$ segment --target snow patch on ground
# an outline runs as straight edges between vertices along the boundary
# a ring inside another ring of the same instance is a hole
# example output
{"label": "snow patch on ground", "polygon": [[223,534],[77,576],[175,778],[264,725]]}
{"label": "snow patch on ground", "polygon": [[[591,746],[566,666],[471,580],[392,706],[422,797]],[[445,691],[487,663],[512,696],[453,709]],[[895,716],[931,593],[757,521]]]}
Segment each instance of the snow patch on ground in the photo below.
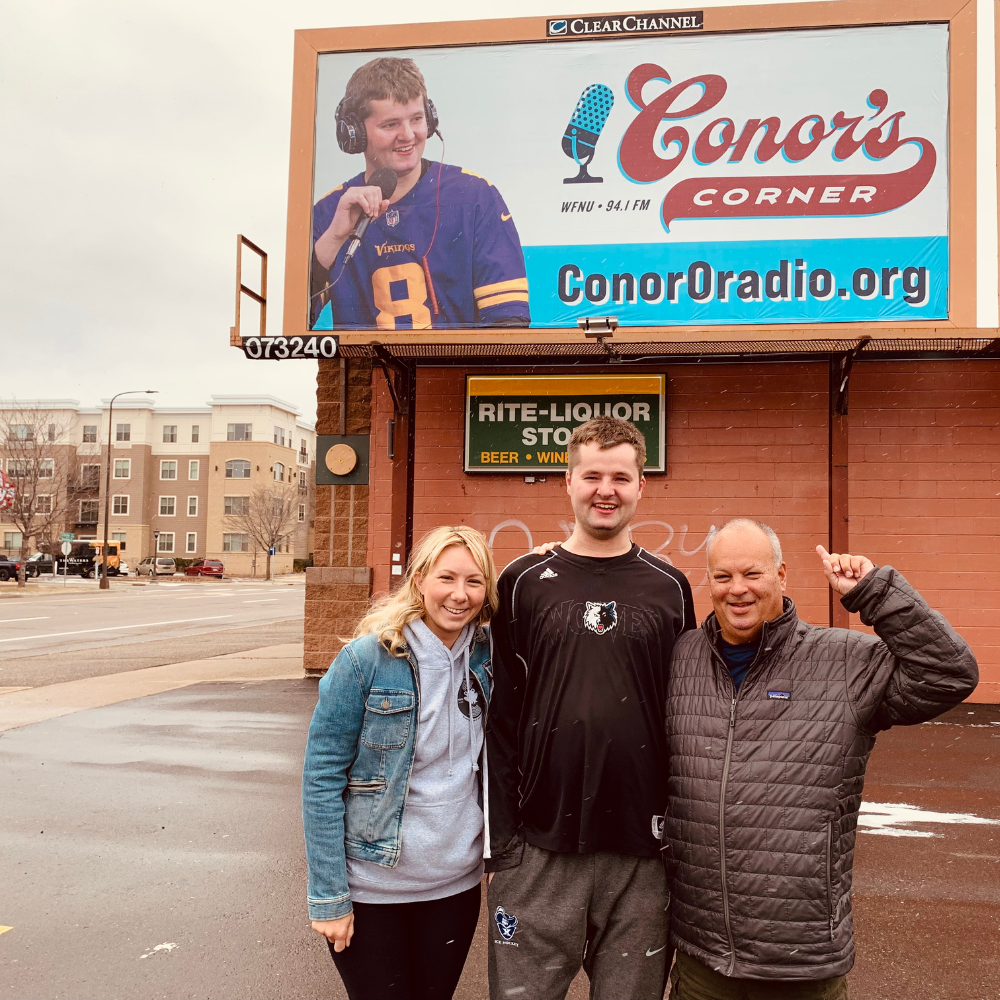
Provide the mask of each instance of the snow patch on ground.
{"label": "snow patch on ground", "polygon": [[943,834],[925,830],[907,828],[914,824],[955,824],[1000,825],[1000,820],[980,817],[972,814],[937,812],[902,803],[886,803],[862,802],[858,822],[859,830],[864,832],[891,836],[929,838],[942,837]]}

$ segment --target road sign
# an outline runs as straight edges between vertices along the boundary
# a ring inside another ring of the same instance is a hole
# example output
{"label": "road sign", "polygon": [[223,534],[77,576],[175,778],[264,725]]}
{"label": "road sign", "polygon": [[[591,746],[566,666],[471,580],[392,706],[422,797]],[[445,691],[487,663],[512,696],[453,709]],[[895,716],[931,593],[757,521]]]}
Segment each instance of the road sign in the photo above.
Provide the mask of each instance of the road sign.
{"label": "road sign", "polygon": [[73,541],[75,538],[75,533],[69,533],[65,532],[60,534],[60,541],[65,543]]}
{"label": "road sign", "polygon": [[64,556],[68,556],[72,550],[72,546],[71,541],[67,540],[62,542],[61,551]]}

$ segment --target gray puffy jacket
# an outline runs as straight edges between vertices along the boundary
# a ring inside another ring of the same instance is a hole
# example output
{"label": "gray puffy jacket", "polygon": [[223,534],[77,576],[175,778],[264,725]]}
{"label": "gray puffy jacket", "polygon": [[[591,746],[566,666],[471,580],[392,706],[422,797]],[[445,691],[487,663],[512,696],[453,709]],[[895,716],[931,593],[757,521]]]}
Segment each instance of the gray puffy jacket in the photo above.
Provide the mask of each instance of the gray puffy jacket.
{"label": "gray puffy jacket", "polygon": [[977,686],[978,668],[970,648],[894,569],[884,566],[865,577],[842,601],[879,635],[813,626],[798,620],[793,603],[785,598],[783,615],[764,625],[762,647],[736,695],[729,671],[716,650],[719,626],[713,613],[698,630],[682,634],[674,647],[666,708],[670,754],[669,803],[664,832],[667,859],[673,874],[671,924],[676,948],[726,976],[757,979],[820,979],[848,973],[854,962],[851,892],[853,852],[866,766],[878,732],[894,725],[927,721],[963,700]]}

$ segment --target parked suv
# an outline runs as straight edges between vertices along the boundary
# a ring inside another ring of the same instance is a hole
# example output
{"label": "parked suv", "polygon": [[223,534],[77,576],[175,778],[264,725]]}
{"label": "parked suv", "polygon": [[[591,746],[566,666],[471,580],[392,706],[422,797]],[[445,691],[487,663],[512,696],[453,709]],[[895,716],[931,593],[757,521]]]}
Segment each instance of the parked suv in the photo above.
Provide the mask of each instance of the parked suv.
{"label": "parked suv", "polygon": [[197,559],[186,568],[185,573],[188,576],[196,576],[215,577],[219,579],[223,579],[224,569],[224,565],[220,560],[208,559]]}
{"label": "parked suv", "polygon": [[136,569],[136,575],[140,576],[144,575],[153,576],[155,571],[155,575],[173,575],[176,571],[176,564],[174,559],[169,557],[160,557],[148,556],[140,562]]}

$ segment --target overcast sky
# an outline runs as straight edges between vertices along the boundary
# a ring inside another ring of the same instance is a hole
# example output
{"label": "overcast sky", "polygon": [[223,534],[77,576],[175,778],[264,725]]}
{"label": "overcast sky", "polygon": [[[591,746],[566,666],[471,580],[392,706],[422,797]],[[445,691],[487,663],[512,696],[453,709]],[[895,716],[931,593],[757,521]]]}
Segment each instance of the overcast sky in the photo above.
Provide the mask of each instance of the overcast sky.
{"label": "overcast sky", "polygon": [[77,398],[88,406],[124,389],[153,388],[159,405],[203,404],[213,393],[270,393],[294,403],[310,421],[315,415],[314,361],[252,362],[227,344],[233,313],[235,234],[241,232],[268,251],[270,264],[269,332],[280,333],[294,29],[344,25],[633,10],[634,2],[561,5],[533,0],[469,3],[437,0],[416,4],[389,0],[373,5],[287,0],[175,0],[165,3],[106,0],[0,0],[0,398]]}

